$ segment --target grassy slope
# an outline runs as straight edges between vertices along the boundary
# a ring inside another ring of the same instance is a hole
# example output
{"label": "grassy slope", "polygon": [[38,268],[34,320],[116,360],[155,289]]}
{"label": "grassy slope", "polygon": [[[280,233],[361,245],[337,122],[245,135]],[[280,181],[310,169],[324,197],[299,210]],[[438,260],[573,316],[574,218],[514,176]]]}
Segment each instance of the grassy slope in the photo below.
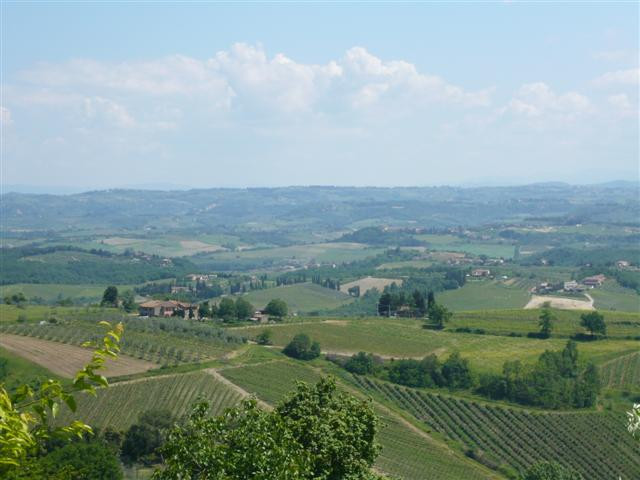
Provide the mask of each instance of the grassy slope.
{"label": "grassy slope", "polygon": [[517,286],[512,287],[498,281],[485,280],[487,281],[473,281],[467,282],[462,288],[442,292],[437,295],[438,301],[443,303],[446,307],[454,311],[489,309],[516,308],[522,308],[529,301],[529,295],[526,290]]}
{"label": "grassy slope", "polygon": [[[487,332],[498,333],[507,335],[512,332],[525,335],[529,332],[539,332],[539,318],[541,311],[537,309],[519,310],[487,310],[463,311],[454,313],[452,320],[447,325],[447,329],[452,329],[463,327],[483,329]],[[607,326],[607,332],[610,337],[624,337],[629,336],[634,337],[640,335],[640,314],[627,312],[603,312]],[[572,310],[553,310],[553,314],[556,318],[554,325],[553,334],[570,336],[577,332],[581,332],[585,330],[580,325],[580,315],[585,312]]]}
{"label": "grassy slope", "polygon": [[407,388],[354,375],[354,380],[365,390],[407,411],[436,431],[469,448],[476,449],[498,464],[503,463],[516,470],[522,470],[539,461],[554,460],[578,470],[587,478],[621,478],[629,480],[640,476],[640,459],[637,455],[635,442],[627,433],[621,420],[610,412],[530,413],[524,409],[506,408],[458,398],[443,393],[433,394],[417,389]]}
{"label": "grassy slope", "polygon": [[240,394],[208,373],[199,372],[148,378],[111,385],[107,390],[99,390],[96,398],[86,395],[78,397],[78,409],[75,415],[65,409],[59,418],[61,423],[67,422],[73,419],[80,419],[97,428],[109,426],[119,429],[125,429],[135,422],[138,416],[145,411],[153,409],[170,410],[175,417],[188,412],[195,401],[202,397],[212,403],[212,414],[219,414],[225,408],[235,404],[242,398]]}
{"label": "grassy slope", "polygon": [[85,310],[83,308],[73,307],[54,307],[39,305],[30,305],[19,308],[13,305],[0,304],[0,323],[11,323],[16,321],[20,315],[24,315],[28,321],[39,321],[50,317],[74,315]]}
{"label": "grassy slope", "polygon": [[637,312],[640,313],[640,296],[634,290],[622,287],[615,282],[610,280],[605,282],[602,287],[589,290],[588,292],[594,299],[596,308],[606,310],[616,310]]}
{"label": "grassy slope", "polygon": [[[406,480],[417,480],[427,478],[437,478],[443,480],[465,478],[473,479],[490,478],[484,471],[462,457],[454,454],[443,445],[428,441],[402,422],[397,416],[391,415],[385,410],[377,406],[376,410],[384,423],[379,438],[383,450],[376,463],[377,468],[393,475],[397,475]],[[282,396],[293,388],[296,380],[314,382],[320,378],[320,374],[309,366],[296,362],[285,360],[253,366],[227,369],[220,371],[223,375],[246,390],[271,403],[277,402]]]}
{"label": "grassy slope", "polygon": [[[69,297],[73,299],[80,298],[98,302],[102,297],[107,285],[99,285],[79,284],[75,285],[59,284],[13,284],[11,285],[3,285],[0,289],[0,297],[4,298],[4,296],[21,292],[29,299],[36,297],[40,297],[46,301],[51,301],[55,300],[60,296],[64,298]],[[129,285],[119,285],[117,289],[121,292],[133,288]]]}
{"label": "grassy slope", "polygon": [[308,312],[323,309],[332,309],[353,301],[353,297],[338,291],[329,289],[310,283],[304,283],[300,284],[289,285],[262,290],[252,291],[244,297],[258,308],[264,307],[271,299],[278,298],[284,300],[292,311]]}
{"label": "grassy slope", "polygon": [[0,359],[7,361],[4,371],[6,375],[2,376],[2,370],[0,370],[0,383],[4,383],[10,390],[21,384],[25,383],[29,384],[38,379],[50,378],[53,379],[62,379],[47,369],[41,366],[24,359],[0,347]]}
{"label": "grassy slope", "polygon": [[620,357],[603,364],[600,369],[601,377],[603,386],[610,388],[629,388],[640,389],[640,352],[630,354]]}
{"label": "grassy slope", "polygon": [[[260,328],[273,330],[273,344],[283,346],[299,333],[305,333],[319,342],[323,351],[352,353],[360,351],[365,351],[398,358],[407,357],[421,357],[431,353],[446,355],[457,350],[479,368],[500,371],[505,360],[521,359],[526,362],[532,362],[546,349],[561,350],[566,343],[566,339],[550,339],[542,341],[533,339],[501,336],[464,334],[442,331],[424,330],[418,321],[407,319],[368,318],[364,319],[266,326]],[[605,340],[580,344],[579,349],[583,356],[599,361],[604,361],[628,351],[638,348],[639,342],[630,340]],[[251,337],[256,335],[259,330],[254,328],[240,328],[231,330]]]}

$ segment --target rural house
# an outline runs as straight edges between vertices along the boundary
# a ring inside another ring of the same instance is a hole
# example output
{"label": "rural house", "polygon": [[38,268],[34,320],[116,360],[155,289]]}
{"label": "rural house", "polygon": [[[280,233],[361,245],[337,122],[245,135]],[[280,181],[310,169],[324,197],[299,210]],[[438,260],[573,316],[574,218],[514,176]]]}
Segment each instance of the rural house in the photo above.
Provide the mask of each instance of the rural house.
{"label": "rural house", "polygon": [[487,277],[490,275],[491,271],[488,269],[474,269],[471,274],[472,277],[477,277],[475,278],[482,277]]}
{"label": "rural house", "polygon": [[592,288],[601,286],[607,278],[604,275],[600,274],[598,275],[592,276],[584,278],[582,282],[584,285]]}
{"label": "rural house", "polygon": [[166,301],[158,300],[150,300],[139,305],[139,316],[156,317],[169,317],[173,316],[178,312],[183,312],[183,317],[197,319],[198,311],[198,305],[171,300]]}

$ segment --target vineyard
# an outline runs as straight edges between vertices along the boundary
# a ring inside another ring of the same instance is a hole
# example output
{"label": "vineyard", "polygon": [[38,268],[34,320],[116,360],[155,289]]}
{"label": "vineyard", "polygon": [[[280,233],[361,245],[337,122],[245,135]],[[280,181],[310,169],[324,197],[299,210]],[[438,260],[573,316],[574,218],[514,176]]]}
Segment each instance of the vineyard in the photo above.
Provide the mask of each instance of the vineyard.
{"label": "vineyard", "polygon": [[113,384],[107,389],[99,390],[96,398],[86,395],[78,397],[78,408],[75,414],[66,409],[60,415],[58,421],[62,424],[73,419],[80,419],[96,428],[112,427],[118,429],[125,429],[135,422],[139,414],[149,410],[157,409],[168,410],[177,417],[188,412],[195,401],[201,398],[209,400],[212,414],[220,414],[225,408],[235,405],[241,398],[241,394],[206,372],[191,373],[148,378]]}
{"label": "vineyard", "polygon": [[640,352],[635,353],[623,356],[602,365],[600,370],[602,385],[607,388],[640,388]]}
{"label": "vineyard", "polygon": [[571,467],[590,479],[619,478],[629,480],[640,478],[640,459],[635,442],[624,428],[624,419],[615,417],[612,413],[531,413],[523,410],[487,405],[477,402],[398,386],[353,375],[354,380],[363,390],[393,403],[410,413],[434,430],[464,445],[468,455],[494,468],[511,468],[521,471],[542,460],[552,460]]}
{"label": "vineyard", "polygon": [[[131,357],[161,365],[174,365],[204,361],[216,358],[238,347],[243,339],[232,336],[226,337],[223,330],[213,327],[198,325],[205,333],[199,335],[187,329],[183,331],[172,331],[160,328],[153,329],[145,327],[144,320],[140,319],[140,323],[136,324],[132,319],[125,322],[125,334],[121,343],[121,352]],[[0,324],[0,332],[38,338],[73,345],[80,345],[87,341],[97,341],[104,332],[98,327],[96,322],[77,320],[63,323],[47,323],[42,325],[35,323],[11,324]],[[172,319],[174,325],[179,324],[180,320]]]}
{"label": "vineyard", "polygon": [[[407,480],[421,480],[428,478],[443,480],[456,480],[463,478],[471,480],[494,478],[491,472],[475,465],[468,460],[410,426],[384,409],[374,404],[377,413],[380,417],[383,425],[378,439],[383,447],[375,466],[381,470]],[[284,360],[269,362],[257,365],[223,369],[219,372],[228,379],[267,402],[274,404],[294,388],[296,380],[315,382],[321,377],[312,367]]]}

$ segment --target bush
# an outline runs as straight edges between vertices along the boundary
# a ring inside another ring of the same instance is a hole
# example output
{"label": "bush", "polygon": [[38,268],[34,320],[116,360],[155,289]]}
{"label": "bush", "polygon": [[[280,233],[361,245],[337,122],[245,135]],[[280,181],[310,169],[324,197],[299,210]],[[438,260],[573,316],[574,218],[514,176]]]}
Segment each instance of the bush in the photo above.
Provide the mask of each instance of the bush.
{"label": "bush", "polygon": [[260,345],[272,345],[272,337],[273,335],[271,330],[267,329],[264,330],[264,331],[257,335],[256,339],[256,343]]}
{"label": "bush", "polygon": [[290,357],[302,360],[310,360],[318,357],[321,352],[319,342],[312,342],[308,335],[304,334],[297,334],[292,340],[284,349],[283,353]]}

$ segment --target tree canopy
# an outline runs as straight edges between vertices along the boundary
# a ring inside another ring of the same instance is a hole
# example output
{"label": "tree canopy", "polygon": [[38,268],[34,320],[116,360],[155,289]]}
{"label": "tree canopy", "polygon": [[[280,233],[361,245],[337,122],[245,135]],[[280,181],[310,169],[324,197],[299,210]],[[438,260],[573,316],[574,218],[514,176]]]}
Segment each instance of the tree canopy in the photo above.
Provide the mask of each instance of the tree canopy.
{"label": "tree canopy", "polygon": [[162,450],[166,468],[154,472],[154,480],[190,479],[221,480],[281,479],[286,480],[361,480],[377,478],[370,471],[380,449],[375,439],[378,429],[378,420],[369,403],[337,390],[335,380],[323,377],[315,386],[299,382],[295,390],[270,412],[261,410],[254,399],[245,400],[239,406],[229,409],[221,416],[211,418],[208,414],[209,405],[205,402],[196,405],[187,422],[173,427]]}

